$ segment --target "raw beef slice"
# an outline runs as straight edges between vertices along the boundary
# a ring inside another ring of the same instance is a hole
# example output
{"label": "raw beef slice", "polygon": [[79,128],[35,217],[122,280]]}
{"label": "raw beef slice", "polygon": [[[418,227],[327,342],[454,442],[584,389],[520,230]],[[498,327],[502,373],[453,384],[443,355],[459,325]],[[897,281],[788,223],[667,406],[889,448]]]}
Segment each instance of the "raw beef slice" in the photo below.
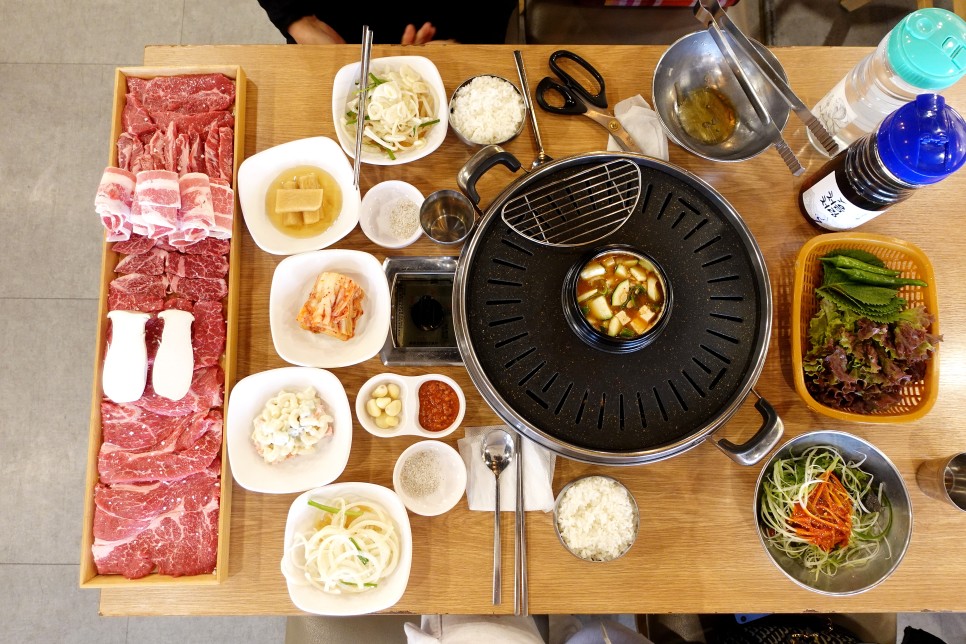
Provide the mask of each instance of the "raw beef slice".
{"label": "raw beef slice", "polygon": [[124,450],[109,443],[102,443],[98,457],[98,474],[102,483],[113,485],[120,483],[137,483],[179,480],[208,468],[220,452],[222,441],[222,417],[220,411],[214,410],[190,423],[177,438],[170,437],[152,449],[141,451]]}
{"label": "raw beef slice", "polygon": [[95,565],[100,574],[120,574],[131,579],[141,578],[156,570],[159,574],[175,576],[205,574],[214,571],[217,559],[219,502],[220,487],[217,482],[211,484],[207,502],[199,508],[187,500],[177,509],[154,517],[134,535],[115,540],[95,539],[92,549]]}
{"label": "raw beef slice", "polygon": [[102,433],[103,442],[125,450],[141,450],[154,447],[170,437],[176,441],[189,425],[205,417],[205,412],[176,417],[158,415],[127,403],[119,404],[104,398],[101,403]]}
{"label": "raw beef slice", "polygon": [[115,272],[123,274],[139,273],[145,275],[155,276],[164,274],[165,270],[166,258],[167,252],[153,247],[149,252],[133,255],[129,255],[122,258],[115,268]]}
{"label": "raw beef slice", "polygon": [[194,308],[195,319],[192,328],[192,342],[194,353],[195,369],[218,364],[225,347],[226,327],[222,304],[218,301],[199,301]]}
{"label": "raw beef slice", "polygon": [[168,253],[165,270],[168,274],[190,278],[222,278],[226,276],[229,267],[227,258],[222,255],[200,254]]}
{"label": "raw beef slice", "polygon": [[235,82],[221,74],[195,74],[152,78],[144,87],[142,102],[146,109],[151,113],[166,111],[174,111],[186,114],[226,110],[232,107],[235,97]]}
{"label": "raw beef slice", "polygon": [[174,275],[168,274],[168,280],[170,292],[197,302],[201,300],[212,300],[221,301],[227,294],[227,284],[225,280],[220,278],[185,278]]}
{"label": "raw beef slice", "polygon": [[161,415],[172,416],[180,416],[199,411],[204,411],[221,406],[223,400],[222,391],[224,380],[224,374],[219,365],[195,370],[192,376],[192,381],[188,392],[183,399],[175,401],[162,397],[155,393],[149,377],[143,397],[133,404],[141,408]]}
{"label": "raw beef slice", "polygon": [[149,526],[152,520],[161,515],[188,508],[201,508],[207,504],[214,489],[212,485],[218,481],[219,470],[210,468],[176,481],[133,484],[120,484],[112,486],[99,483],[94,490],[95,510],[93,533],[95,538],[107,541],[114,541],[135,536]]}

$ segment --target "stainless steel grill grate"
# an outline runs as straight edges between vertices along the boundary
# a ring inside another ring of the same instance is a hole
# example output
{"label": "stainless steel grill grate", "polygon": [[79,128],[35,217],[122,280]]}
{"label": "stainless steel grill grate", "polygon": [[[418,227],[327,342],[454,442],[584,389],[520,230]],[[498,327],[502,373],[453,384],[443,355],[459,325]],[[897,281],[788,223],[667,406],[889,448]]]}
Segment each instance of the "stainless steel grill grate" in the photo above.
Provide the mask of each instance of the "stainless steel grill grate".
{"label": "stainless steel grill grate", "polygon": [[641,171],[639,165],[625,158],[591,165],[572,175],[540,185],[509,200],[502,209],[502,218],[515,232],[536,243],[549,246],[574,247],[593,243],[605,238],[620,229],[634,211],[641,194]]}

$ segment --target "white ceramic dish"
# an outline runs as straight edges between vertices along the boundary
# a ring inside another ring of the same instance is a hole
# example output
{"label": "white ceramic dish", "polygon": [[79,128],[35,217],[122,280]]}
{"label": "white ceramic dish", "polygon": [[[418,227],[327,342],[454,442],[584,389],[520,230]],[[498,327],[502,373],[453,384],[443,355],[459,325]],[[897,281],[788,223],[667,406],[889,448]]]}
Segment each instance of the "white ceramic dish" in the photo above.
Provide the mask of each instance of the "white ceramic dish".
{"label": "white ceramic dish", "polygon": [[[379,75],[380,71],[390,69],[397,69],[405,64],[415,71],[431,88],[436,107],[436,118],[440,121],[433,125],[425,140],[427,144],[418,149],[396,155],[395,160],[391,159],[383,152],[364,146],[361,158],[363,163],[375,165],[398,165],[411,162],[427,156],[437,149],[445,139],[448,127],[448,105],[442,80],[438,69],[432,61],[422,56],[394,56],[392,57],[375,58],[370,61],[370,72]],[[334,79],[332,93],[332,114],[338,141],[346,155],[354,160],[355,154],[355,137],[349,134],[343,125],[343,118],[347,101],[358,89],[358,80],[360,72],[360,62],[355,62],[341,68]]]}
{"label": "white ceramic dish", "polygon": [[[393,373],[383,373],[372,377],[360,388],[355,401],[356,416],[363,428],[375,436],[386,438],[404,435],[414,435],[429,438],[441,438],[453,433],[460,425],[465,414],[466,406],[465,396],[460,386],[451,378],[441,374],[427,374],[416,376],[404,376]],[[419,404],[418,393],[420,385],[429,380],[439,380],[451,386],[456,392],[460,406],[456,419],[448,428],[440,431],[428,431],[419,424]],[[366,404],[375,388],[382,384],[394,383],[400,386],[402,406],[399,426],[388,429],[379,428],[366,410]]]}
{"label": "white ceramic dish", "polygon": [[311,586],[296,568],[292,567],[283,553],[281,567],[290,597],[297,608],[309,613],[331,616],[346,616],[367,614],[387,609],[397,603],[404,593],[408,583],[412,562],[412,539],[411,528],[406,508],[397,494],[388,488],[370,483],[356,482],[345,482],[332,484],[306,491],[293,501],[287,517],[284,539],[284,552],[288,553],[294,541],[294,535],[298,532],[306,532],[313,529],[321,511],[307,504],[309,499],[323,503],[340,496],[347,499],[365,499],[376,502],[383,506],[392,517],[400,536],[400,557],[396,569],[375,588],[367,592],[346,594],[330,594]]}
{"label": "white ceramic dish", "polygon": [[[405,505],[410,511],[423,516],[436,516],[451,510],[459,501],[465,492],[467,476],[466,466],[458,452],[448,444],[435,440],[426,440],[415,443],[405,450],[397,459],[393,473],[393,487]],[[434,492],[421,497],[408,495],[406,486],[402,484],[401,474],[408,459],[424,452],[436,453],[438,466],[436,472],[439,477],[439,484]]]}
{"label": "white ceramic dish", "polygon": [[[390,294],[386,275],[381,264],[373,255],[360,251],[341,249],[327,249],[287,257],[276,266],[272,282],[269,309],[271,334],[277,354],[290,363],[303,366],[323,368],[334,368],[352,365],[367,360],[377,354],[384,344],[389,331],[390,317]],[[301,328],[297,320],[298,313],[308,296],[318,275],[326,270],[344,274],[356,282],[365,293],[362,303],[363,313],[357,321],[354,336],[346,341],[323,334],[316,334]]]}
{"label": "white ceramic dish", "polygon": [[[359,191],[353,184],[352,166],[336,142],[329,138],[322,136],[291,141],[262,151],[244,160],[238,169],[238,194],[244,220],[256,244],[266,252],[278,255],[287,255],[325,248],[345,237],[358,224],[361,199]],[[298,238],[287,235],[275,227],[269,219],[266,210],[266,194],[272,182],[285,170],[300,165],[311,165],[326,171],[338,182],[342,192],[342,210],[331,226],[319,235],[306,238]]]}
{"label": "white ceramic dish", "polygon": [[[362,200],[360,215],[360,227],[369,239],[382,247],[395,249],[411,245],[423,234],[419,221],[419,209],[425,198],[415,186],[403,181],[389,180],[377,184],[367,191]],[[407,199],[415,205],[414,220],[416,224],[414,233],[405,238],[400,238],[392,234],[391,225],[391,216],[393,208],[400,199]]]}
{"label": "white ceramic dish", "polygon": [[[299,492],[330,483],[341,475],[347,462],[352,442],[352,413],[344,387],[335,375],[325,370],[302,367],[286,367],[255,373],[241,380],[232,388],[228,402],[227,431],[228,454],[232,473],[239,485],[254,492],[282,494]],[[314,452],[293,456],[279,463],[266,463],[256,450],[251,440],[253,420],[262,410],[266,402],[282,390],[297,391],[313,386],[323,401],[326,413],[333,417],[332,427],[333,433],[316,444]]]}

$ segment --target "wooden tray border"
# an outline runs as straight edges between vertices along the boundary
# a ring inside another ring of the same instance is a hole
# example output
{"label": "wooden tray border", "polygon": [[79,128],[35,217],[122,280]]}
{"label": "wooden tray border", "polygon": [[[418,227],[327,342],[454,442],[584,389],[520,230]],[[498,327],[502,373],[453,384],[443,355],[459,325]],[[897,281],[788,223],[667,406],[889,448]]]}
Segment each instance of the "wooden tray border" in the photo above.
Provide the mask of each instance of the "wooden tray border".
{"label": "wooden tray border", "polygon": [[[120,256],[111,250],[111,244],[105,241],[102,252],[97,334],[89,427],[90,431],[85,486],[85,499],[79,582],[80,588],[100,588],[122,586],[186,586],[219,584],[227,580],[230,536],[230,516],[232,481],[227,451],[226,428],[223,432],[221,459],[218,551],[215,570],[212,574],[176,577],[154,573],[134,581],[119,575],[98,575],[91,550],[93,543],[94,489],[98,481],[97,459],[102,440],[100,404],[103,395],[101,379],[106,345],[109,282],[115,277],[114,269]],[[237,174],[245,149],[244,123],[246,112],[246,76],[241,66],[186,66],[182,67],[120,67],[115,70],[113,112],[108,165],[117,166],[116,142],[122,131],[121,117],[125,103],[126,79],[130,77],[149,79],[156,77],[208,73],[221,73],[235,81],[236,93],[234,109],[234,155],[232,187],[235,195],[232,233],[229,259],[226,344],[221,364],[225,374],[223,414],[227,420],[227,404],[229,393],[235,382],[235,365],[238,328],[240,238],[242,229],[237,187]]]}

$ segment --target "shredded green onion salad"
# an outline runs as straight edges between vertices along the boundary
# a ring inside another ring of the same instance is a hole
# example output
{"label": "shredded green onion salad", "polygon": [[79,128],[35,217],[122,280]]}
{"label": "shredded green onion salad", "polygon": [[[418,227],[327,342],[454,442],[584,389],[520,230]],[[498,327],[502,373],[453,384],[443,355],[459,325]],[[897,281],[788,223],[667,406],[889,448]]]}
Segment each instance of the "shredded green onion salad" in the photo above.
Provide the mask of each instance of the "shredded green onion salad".
{"label": "shredded green onion salad", "polygon": [[[821,574],[833,575],[841,568],[860,566],[877,557],[884,544],[890,558],[892,553],[885,538],[893,522],[891,505],[881,483],[874,484],[872,475],[859,468],[866,458],[858,462],[848,461],[832,446],[815,446],[807,449],[801,455],[776,460],[772,469],[763,479],[760,510],[763,531],[766,541],[793,559],[801,560],[807,570],[814,572],[816,580]],[[796,503],[806,507],[811,492],[822,480],[822,475],[830,469],[839,479],[847,491],[852,504],[852,529],[848,545],[836,548],[828,552],[799,536],[789,522]]]}

